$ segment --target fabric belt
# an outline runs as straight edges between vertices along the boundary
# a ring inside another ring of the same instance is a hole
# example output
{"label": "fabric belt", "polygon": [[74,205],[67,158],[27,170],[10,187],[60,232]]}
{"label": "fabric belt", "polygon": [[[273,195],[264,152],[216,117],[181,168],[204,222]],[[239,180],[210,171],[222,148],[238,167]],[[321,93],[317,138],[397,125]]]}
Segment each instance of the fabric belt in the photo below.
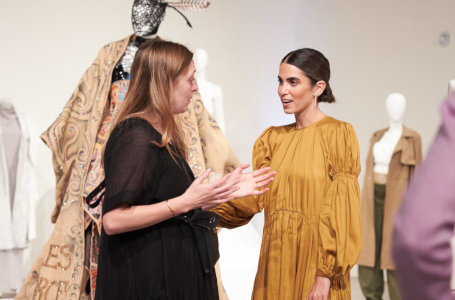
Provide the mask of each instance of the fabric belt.
{"label": "fabric belt", "polygon": [[204,273],[209,274],[213,269],[215,264],[219,258],[218,239],[216,231],[216,226],[219,224],[220,218],[217,214],[209,211],[203,211],[198,209],[191,215],[180,215],[173,218],[184,222],[192,227],[192,231],[197,245],[201,263]]}

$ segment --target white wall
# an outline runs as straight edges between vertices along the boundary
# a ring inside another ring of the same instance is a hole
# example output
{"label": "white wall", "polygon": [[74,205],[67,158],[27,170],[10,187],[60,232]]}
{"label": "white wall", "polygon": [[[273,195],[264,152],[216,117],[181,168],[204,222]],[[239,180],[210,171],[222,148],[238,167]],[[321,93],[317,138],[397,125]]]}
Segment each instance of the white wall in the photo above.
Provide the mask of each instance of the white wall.
{"label": "white wall", "polygon": [[[373,131],[388,125],[383,102],[389,93],[397,91],[403,93],[409,100],[404,122],[421,133],[426,151],[439,122],[438,106],[447,91],[447,80],[454,78],[455,52],[453,43],[445,48],[438,46],[438,37],[441,31],[455,32],[455,21],[451,14],[455,9],[455,2],[448,0],[363,1],[241,0],[214,0],[207,11],[185,13],[195,27],[191,30],[176,12],[170,9],[158,32],[162,37],[183,43],[192,49],[203,48],[208,51],[209,59],[206,78],[222,87],[224,95],[226,134],[241,161],[250,161],[251,149],[255,139],[267,126],[292,122],[292,116],[284,115],[276,92],[279,61],[286,53],[299,47],[312,47],[320,50],[330,59],[332,70],[332,85],[338,104],[324,106],[324,110],[338,118],[353,123],[358,135],[363,161],[366,155],[369,139]],[[120,39],[131,33],[130,14],[132,0],[26,1],[0,0],[0,95],[12,98],[19,108],[35,121],[40,131],[44,131],[56,117],[71,94],[82,74],[94,59],[99,49],[108,42]],[[49,151],[43,145],[39,151],[39,178],[40,190],[38,236],[32,246],[32,261],[46,240],[52,228],[49,220],[54,201],[54,179]],[[257,259],[258,250],[251,243],[260,244],[261,220],[257,219],[250,227],[221,232],[221,250],[228,268],[236,262]],[[223,274],[226,283],[236,295],[231,299],[248,299],[256,266],[255,262],[240,272]]]}
{"label": "white wall", "polygon": [[298,9],[301,14],[297,26],[301,29],[297,37],[298,47],[313,47],[325,53],[331,63],[333,91],[339,102],[327,109],[336,117],[345,120],[353,124],[358,136],[363,164],[368,150],[369,140],[374,131],[388,126],[388,119],[385,109],[385,99],[391,92],[401,92],[407,99],[407,107],[404,117],[404,124],[422,134],[424,154],[426,151],[440,122],[439,105],[448,92],[448,80],[455,78],[455,42],[446,47],[439,46],[439,34],[445,30],[455,34],[455,21],[451,13],[455,10],[455,2],[446,0],[426,1],[422,0],[392,1],[373,1],[351,0],[347,6],[347,1],[325,1],[300,1]]}

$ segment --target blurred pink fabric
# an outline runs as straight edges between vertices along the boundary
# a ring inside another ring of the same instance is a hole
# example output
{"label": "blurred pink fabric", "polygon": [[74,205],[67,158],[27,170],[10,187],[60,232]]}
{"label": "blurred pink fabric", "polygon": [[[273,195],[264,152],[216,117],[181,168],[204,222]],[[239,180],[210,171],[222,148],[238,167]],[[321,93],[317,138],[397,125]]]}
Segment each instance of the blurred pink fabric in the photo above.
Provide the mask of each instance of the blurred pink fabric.
{"label": "blurred pink fabric", "polygon": [[454,232],[455,220],[455,93],[453,93],[442,103],[441,110],[443,120],[438,132],[423,163],[417,169],[403,200],[403,204],[395,218],[392,250],[397,272],[398,282],[402,298],[416,300],[422,299],[441,300],[455,299],[450,290],[450,283],[452,271],[452,253],[450,242]]}

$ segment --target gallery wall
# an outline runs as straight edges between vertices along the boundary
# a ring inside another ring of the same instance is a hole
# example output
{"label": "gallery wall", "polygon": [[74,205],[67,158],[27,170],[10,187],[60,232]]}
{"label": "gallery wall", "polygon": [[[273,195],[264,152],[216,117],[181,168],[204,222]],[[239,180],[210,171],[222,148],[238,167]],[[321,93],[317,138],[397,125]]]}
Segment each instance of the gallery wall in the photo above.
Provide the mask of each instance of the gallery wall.
{"label": "gallery wall", "polygon": [[314,47],[324,52],[331,62],[333,89],[339,103],[329,108],[330,114],[354,124],[359,141],[363,163],[367,153],[371,135],[374,131],[388,126],[388,119],[385,109],[385,99],[390,93],[397,92],[401,93],[407,98],[407,107],[403,120],[405,125],[419,132],[422,137],[424,155],[440,122],[439,105],[447,94],[449,80],[455,78],[455,43],[451,42],[446,46],[441,45],[439,39],[442,32],[455,33],[455,23],[452,14],[455,8],[455,1],[439,0],[431,2],[422,0],[390,1],[372,1],[350,0],[349,5],[344,1],[317,1],[310,4],[306,1],[298,1],[298,10],[301,14],[296,26],[302,29],[296,36],[297,47]]}

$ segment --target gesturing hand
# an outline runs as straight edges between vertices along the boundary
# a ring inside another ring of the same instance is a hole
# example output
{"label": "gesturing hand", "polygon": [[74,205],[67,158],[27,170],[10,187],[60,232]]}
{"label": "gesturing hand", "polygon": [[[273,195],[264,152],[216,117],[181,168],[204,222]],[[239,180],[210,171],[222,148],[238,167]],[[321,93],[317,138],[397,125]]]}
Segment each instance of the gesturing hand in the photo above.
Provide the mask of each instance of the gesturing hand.
{"label": "gesturing hand", "polygon": [[307,300],[327,300],[330,288],[330,279],[326,277],[318,276],[316,276],[316,279],[313,285],[307,298]]}
{"label": "gesturing hand", "polygon": [[236,198],[240,198],[251,195],[259,195],[264,193],[268,191],[268,188],[260,189],[268,184],[274,180],[273,176],[277,173],[274,171],[269,171],[272,169],[269,167],[264,168],[251,172],[243,173],[244,170],[249,167],[249,164],[242,164],[232,172],[230,177],[227,179],[227,183],[238,181],[236,185],[239,189],[234,192],[229,196]]}
{"label": "gesturing hand", "polygon": [[203,183],[204,180],[207,179],[211,172],[209,168],[197,178],[188,188],[182,196],[184,197],[188,204],[190,209],[201,207],[210,207],[235,199],[231,194],[240,188],[236,186],[239,182],[239,178],[232,178],[232,173],[227,174],[213,183]]}

